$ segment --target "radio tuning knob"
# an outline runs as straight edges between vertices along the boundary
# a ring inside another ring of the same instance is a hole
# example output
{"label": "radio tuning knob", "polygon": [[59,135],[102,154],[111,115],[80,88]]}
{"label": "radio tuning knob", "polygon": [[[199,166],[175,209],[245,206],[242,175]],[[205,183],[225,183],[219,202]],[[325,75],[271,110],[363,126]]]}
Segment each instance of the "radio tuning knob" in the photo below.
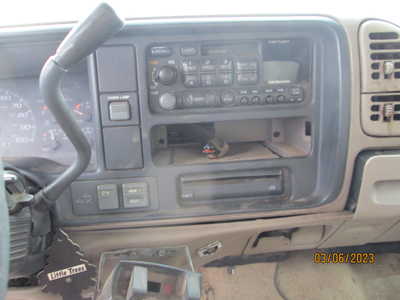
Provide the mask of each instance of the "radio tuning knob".
{"label": "radio tuning knob", "polygon": [[175,109],[177,101],[176,96],[170,93],[163,93],[159,98],[159,103],[160,107],[166,110],[171,110]]}
{"label": "radio tuning knob", "polygon": [[157,71],[155,79],[158,83],[159,82],[164,85],[171,85],[175,83],[177,79],[177,70],[175,67],[166,65],[162,67]]}

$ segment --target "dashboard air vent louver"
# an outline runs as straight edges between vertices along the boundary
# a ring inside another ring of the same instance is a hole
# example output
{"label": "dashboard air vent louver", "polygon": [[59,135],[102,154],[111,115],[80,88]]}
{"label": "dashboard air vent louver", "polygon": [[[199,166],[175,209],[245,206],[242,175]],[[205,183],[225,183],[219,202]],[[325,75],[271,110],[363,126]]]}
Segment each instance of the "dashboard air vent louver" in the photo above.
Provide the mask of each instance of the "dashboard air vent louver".
{"label": "dashboard air vent louver", "polygon": [[368,20],[361,25],[360,30],[360,40],[362,79],[362,92],[379,92],[400,91],[400,28],[388,22],[376,20]]}
{"label": "dashboard air vent louver", "polygon": [[369,38],[372,40],[384,40],[393,39],[397,39],[399,38],[399,34],[396,32],[373,32],[369,34]]}
{"label": "dashboard air vent louver", "polygon": [[367,135],[384,137],[391,136],[400,136],[400,27],[388,22],[377,20],[368,20],[361,24],[359,32],[360,52],[361,74],[361,117],[363,130]]}

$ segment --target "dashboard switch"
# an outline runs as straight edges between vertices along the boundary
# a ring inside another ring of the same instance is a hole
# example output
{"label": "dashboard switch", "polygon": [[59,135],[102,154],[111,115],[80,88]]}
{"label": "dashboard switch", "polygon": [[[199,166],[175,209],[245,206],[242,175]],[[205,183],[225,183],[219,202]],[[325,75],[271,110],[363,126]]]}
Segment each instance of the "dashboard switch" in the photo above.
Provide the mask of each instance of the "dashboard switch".
{"label": "dashboard switch", "polygon": [[142,182],[138,182],[140,183],[126,183],[122,185],[123,195],[123,199],[124,207],[127,208],[134,208],[145,207],[149,206],[148,188],[146,183]]}
{"label": "dashboard switch", "polygon": [[119,207],[119,202],[118,198],[117,185],[115,184],[104,184],[102,185],[98,185],[97,188],[97,192],[99,207],[100,210],[114,209],[118,209]]}
{"label": "dashboard switch", "polygon": [[159,99],[159,104],[161,108],[167,110],[171,110],[175,109],[177,103],[177,99],[175,95],[170,93],[164,93],[166,94],[162,94]]}
{"label": "dashboard switch", "polygon": [[244,85],[253,84],[257,83],[258,79],[258,74],[256,73],[237,73],[236,75],[237,81],[239,84]]}
{"label": "dashboard switch", "polygon": [[155,46],[150,49],[150,52],[153,57],[167,57],[171,55],[172,55],[172,49],[166,46]]}
{"label": "dashboard switch", "polygon": [[186,47],[181,47],[180,51],[182,56],[192,56],[197,54],[197,48],[194,46],[184,46]]}
{"label": "dashboard switch", "polygon": [[118,121],[129,120],[130,118],[130,106],[128,101],[118,101],[114,102],[110,102],[109,107],[109,116],[111,121]]}
{"label": "dashboard switch", "polygon": [[164,66],[162,66],[157,72],[155,79],[158,82],[164,85],[171,85],[175,83],[177,79],[177,71],[176,67],[168,65]]}

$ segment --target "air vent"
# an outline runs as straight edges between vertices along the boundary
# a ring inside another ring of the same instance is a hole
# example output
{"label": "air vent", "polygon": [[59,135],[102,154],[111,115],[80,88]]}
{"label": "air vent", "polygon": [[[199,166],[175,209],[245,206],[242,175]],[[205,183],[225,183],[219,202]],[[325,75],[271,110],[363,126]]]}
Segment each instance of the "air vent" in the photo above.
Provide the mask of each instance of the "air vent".
{"label": "air vent", "polygon": [[374,20],[370,20],[363,23],[360,28],[360,42],[362,78],[362,92],[367,93],[393,92],[400,91],[400,28],[388,22]]}
{"label": "air vent", "polygon": [[385,50],[400,49],[400,42],[394,42],[396,43],[390,42],[386,43],[371,43],[370,45],[370,49],[375,50]]}
{"label": "air vent", "polygon": [[385,93],[383,94],[363,94],[361,103],[362,125],[365,132],[370,135],[375,136],[400,136],[400,93]]}
{"label": "air vent", "polygon": [[369,38],[372,40],[382,40],[397,39],[399,38],[399,34],[396,32],[374,32],[369,34]]}
{"label": "air vent", "polygon": [[371,59],[376,60],[381,60],[396,59],[400,59],[400,52],[390,52],[388,53],[372,53],[371,55]]}
{"label": "air vent", "polygon": [[400,101],[400,96],[399,94],[395,94],[393,95],[376,95],[371,97],[371,100],[374,102],[395,102]]}

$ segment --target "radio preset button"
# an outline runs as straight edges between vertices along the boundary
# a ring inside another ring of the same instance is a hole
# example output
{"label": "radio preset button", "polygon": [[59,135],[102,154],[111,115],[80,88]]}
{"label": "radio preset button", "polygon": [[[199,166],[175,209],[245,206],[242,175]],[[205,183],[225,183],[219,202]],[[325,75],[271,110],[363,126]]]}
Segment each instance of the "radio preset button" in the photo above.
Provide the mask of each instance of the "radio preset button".
{"label": "radio preset button", "polygon": [[217,98],[215,94],[211,93],[204,94],[198,93],[190,93],[183,96],[183,106],[186,107],[198,107],[215,106],[217,103]]}
{"label": "radio preset button", "polygon": [[286,97],[283,95],[278,95],[277,98],[277,102],[280,103],[285,103],[286,101]]}
{"label": "radio preset button", "polygon": [[205,87],[209,87],[217,85],[217,79],[216,74],[201,74],[200,77],[201,86]]}
{"label": "radio preset button", "polygon": [[193,102],[193,106],[199,107],[207,105],[206,104],[206,97],[205,95],[195,94],[197,95],[192,95]]}
{"label": "radio preset button", "polygon": [[270,95],[269,95],[264,98],[266,103],[268,104],[272,104],[276,101],[274,101],[274,97]]}
{"label": "radio preset button", "polygon": [[231,73],[221,73],[217,74],[217,84],[225,86],[230,85],[233,83],[233,74]]}
{"label": "radio preset button", "polygon": [[240,104],[243,105],[247,105],[249,101],[248,97],[244,96],[240,98]]}
{"label": "radio preset button", "polygon": [[238,83],[241,84],[246,85],[253,84],[257,83],[258,79],[258,74],[256,73],[237,73],[236,75]]}
{"label": "radio preset button", "polygon": [[217,96],[213,93],[207,93],[205,99],[205,105],[208,107],[213,107],[217,105],[218,104],[217,101]]}
{"label": "radio preset button", "polygon": [[226,92],[221,95],[221,100],[223,105],[233,105],[235,100],[235,97],[233,93],[229,92]]}
{"label": "radio preset button", "polygon": [[259,104],[260,102],[260,97],[258,96],[253,96],[251,99],[251,104]]}
{"label": "radio preset button", "polygon": [[290,94],[294,96],[301,95],[302,93],[302,88],[300,87],[292,87],[290,90]]}
{"label": "radio preset button", "polygon": [[198,70],[198,65],[196,61],[191,60],[187,60],[182,62],[182,67],[183,73],[196,73]]}
{"label": "radio preset button", "polygon": [[199,79],[198,75],[191,74],[187,74],[185,75],[184,76],[184,81],[183,83],[185,87],[191,88],[198,87],[199,85]]}
{"label": "radio preset button", "polygon": [[251,71],[256,72],[258,68],[258,62],[256,61],[237,61],[236,64],[236,69],[239,71]]}
{"label": "radio preset button", "polygon": [[208,59],[207,59],[203,61],[200,67],[200,70],[203,72],[214,72],[216,70],[216,66],[212,60]]}
{"label": "radio preset button", "polygon": [[192,107],[193,105],[193,98],[191,94],[190,94],[183,96],[183,106],[186,107]]}
{"label": "radio preset button", "polygon": [[233,65],[232,60],[228,59],[224,59],[221,63],[217,65],[217,69],[220,71],[232,72],[233,70]]}
{"label": "radio preset button", "polygon": [[260,94],[259,93],[260,91],[256,88],[254,88],[250,90],[250,93],[254,95]]}

